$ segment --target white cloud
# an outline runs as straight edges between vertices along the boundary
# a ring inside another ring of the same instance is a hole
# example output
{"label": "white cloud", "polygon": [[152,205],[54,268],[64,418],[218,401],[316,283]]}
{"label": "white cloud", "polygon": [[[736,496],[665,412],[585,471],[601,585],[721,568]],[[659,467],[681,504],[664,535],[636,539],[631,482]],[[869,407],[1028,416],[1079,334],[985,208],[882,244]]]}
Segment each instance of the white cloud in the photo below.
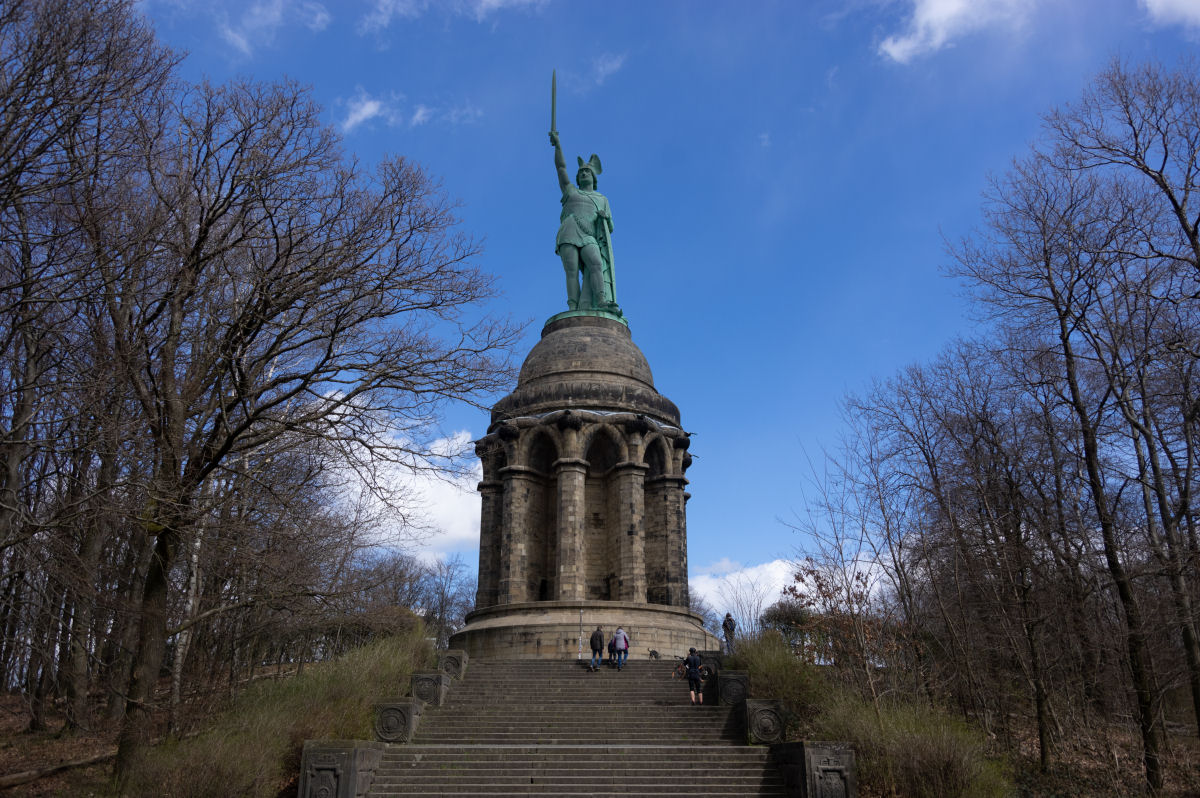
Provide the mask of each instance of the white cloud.
{"label": "white cloud", "polygon": [[733,595],[752,592],[756,595],[752,598],[761,599],[764,609],[779,599],[784,586],[792,583],[795,566],[787,560],[779,559],[756,565],[745,566],[740,563],[725,558],[717,562],[693,572],[689,577],[689,588],[696,593],[722,617],[727,611],[739,616],[741,608],[734,605],[749,603],[746,595]]}
{"label": "white cloud", "polygon": [[1139,4],[1146,12],[1153,23],[1161,25],[1180,25],[1191,28],[1200,28],[1200,0],[1139,0]]}
{"label": "white cloud", "polygon": [[769,148],[771,144],[771,138],[769,132],[763,132],[758,135],[758,140],[761,147],[765,148]]}
{"label": "white cloud", "polygon": [[423,104],[418,104],[412,115],[410,121],[410,125],[415,126],[426,123],[433,115],[433,109]]}
{"label": "white cloud", "polygon": [[[338,101],[346,109],[341,124],[342,132],[349,133],[363,125],[376,120],[381,121],[390,127],[404,124],[406,113],[403,108],[404,96],[400,94],[381,96],[373,95],[361,87],[357,87],[355,94],[348,99]],[[484,112],[469,103],[445,108],[418,103],[407,115],[407,124],[412,127],[433,123],[455,125],[473,122],[481,118]]]}
{"label": "white cloud", "polygon": [[[1015,28],[1023,24],[1034,0],[911,0],[914,9],[903,33],[887,37],[879,46],[879,52],[899,63],[907,63],[917,57],[937,51],[959,37],[988,28],[997,27]],[[1178,3],[1184,0],[1172,0]]]}
{"label": "white cloud", "polygon": [[[482,476],[482,464],[476,460],[467,474],[452,479],[435,477],[431,474],[415,474],[406,479],[416,513],[431,532],[417,547],[417,555],[424,560],[444,559],[453,552],[469,551],[464,555],[468,563],[478,552],[481,499],[476,487]],[[465,431],[457,434],[457,438],[469,441],[470,437]]]}
{"label": "white cloud", "polygon": [[348,133],[360,125],[382,116],[386,118],[393,117],[383,100],[372,96],[359,86],[356,95],[345,102],[347,113],[342,123],[342,130]]}
{"label": "white cloud", "polygon": [[358,22],[357,29],[360,34],[382,30],[389,26],[393,18],[417,18],[428,8],[428,0],[376,0],[371,11],[362,17]]}
{"label": "white cloud", "polygon": [[361,34],[378,33],[389,27],[395,19],[415,19],[432,8],[449,11],[455,15],[469,17],[481,23],[494,14],[510,9],[541,7],[548,0],[452,0],[448,2],[433,3],[429,0],[375,0],[372,9],[358,20],[357,30]]}
{"label": "white cloud", "polygon": [[454,125],[475,122],[483,116],[483,110],[469,103],[462,105],[450,108],[441,113],[441,117],[448,123]]}
{"label": "white cloud", "polygon": [[297,9],[301,22],[312,31],[317,32],[324,30],[329,24],[332,18],[327,10],[320,3],[306,1],[298,4]]}
{"label": "white cloud", "polygon": [[218,22],[218,31],[224,40],[244,55],[252,55],[255,48],[272,44],[278,30],[287,23],[295,21],[315,32],[325,30],[332,17],[322,4],[313,0],[257,0],[245,7],[240,17],[234,22],[222,15]]}
{"label": "white cloud", "polygon": [[466,11],[478,21],[481,22],[491,14],[508,9],[533,8],[544,6],[547,0],[467,0],[460,4],[465,7]]}
{"label": "white cloud", "polygon": [[[370,530],[364,544],[401,549],[426,562],[432,562],[460,552],[469,562],[477,555],[481,506],[477,485],[482,476],[482,463],[470,456],[472,435],[464,429],[449,436],[423,443],[417,448],[430,454],[429,458],[411,452],[404,464],[377,459],[364,447],[355,453],[362,458],[358,465],[346,467],[343,472],[344,484],[342,490],[347,512],[359,513],[370,522]],[[412,449],[412,444],[403,438],[388,435],[380,438],[389,445]],[[457,467],[448,474],[444,468],[452,460]]]}
{"label": "white cloud", "polygon": [[602,53],[593,60],[592,69],[592,76],[596,85],[602,85],[608,77],[620,70],[624,63],[626,56],[624,53],[620,54]]}

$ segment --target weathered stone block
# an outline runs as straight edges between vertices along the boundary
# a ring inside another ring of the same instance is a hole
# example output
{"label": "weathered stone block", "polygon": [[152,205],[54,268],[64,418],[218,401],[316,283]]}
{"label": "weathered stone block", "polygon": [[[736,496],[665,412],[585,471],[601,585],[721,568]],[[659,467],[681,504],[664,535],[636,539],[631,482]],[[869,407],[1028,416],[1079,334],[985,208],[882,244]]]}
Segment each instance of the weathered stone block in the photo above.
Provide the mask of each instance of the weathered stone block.
{"label": "weathered stone block", "polygon": [[719,704],[735,706],[747,700],[749,696],[749,676],[747,671],[729,671],[720,671],[717,678]]}
{"label": "weathered stone block", "polygon": [[439,670],[448,675],[453,679],[462,679],[465,675],[467,669],[468,657],[466,650],[456,649],[450,649],[443,653],[439,658]]}
{"label": "weathered stone block", "polygon": [[857,798],[854,751],[848,743],[834,742],[806,741],[775,744],[771,746],[771,755],[784,777],[786,794],[791,798]]}
{"label": "weathered stone block", "polygon": [[382,756],[382,744],[374,742],[338,740],[310,740],[305,742],[303,747],[298,798],[362,798],[370,787]]}
{"label": "weathered stone block", "polygon": [[724,654],[719,650],[702,650],[697,652],[701,658],[702,664],[708,666],[713,674],[719,673],[723,666]]}
{"label": "weathered stone block", "polygon": [[780,702],[771,700],[758,700],[749,699],[745,700],[746,727],[750,744],[755,745],[778,743],[783,742],[786,728],[786,721],[784,711]]}
{"label": "weathered stone block", "polygon": [[405,743],[411,740],[418,726],[424,702],[414,697],[400,697],[382,700],[374,705],[374,730],[378,740],[390,743]]}
{"label": "weathered stone block", "polygon": [[440,707],[445,701],[449,694],[450,676],[441,672],[412,673],[411,682],[411,691],[413,696],[428,704]]}

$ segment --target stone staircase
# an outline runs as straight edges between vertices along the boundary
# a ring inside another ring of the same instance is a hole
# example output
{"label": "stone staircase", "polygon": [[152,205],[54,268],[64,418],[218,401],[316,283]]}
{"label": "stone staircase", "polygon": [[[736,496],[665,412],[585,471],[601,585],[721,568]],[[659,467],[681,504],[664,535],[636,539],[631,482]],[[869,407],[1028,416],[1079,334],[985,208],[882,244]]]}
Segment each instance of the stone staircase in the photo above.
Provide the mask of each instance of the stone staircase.
{"label": "stone staircase", "polygon": [[671,677],[672,662],[632,661],[620,672],[604,668],[592,674],[579,661],[473,661],[442,706],[426,706],[412,743],[386,745],[367,796],[504,796],[525,795],[588,796],[785,796],[784,781],[765,746],[747,747],[742,713],[728,706],[691,706],[685,682]]}

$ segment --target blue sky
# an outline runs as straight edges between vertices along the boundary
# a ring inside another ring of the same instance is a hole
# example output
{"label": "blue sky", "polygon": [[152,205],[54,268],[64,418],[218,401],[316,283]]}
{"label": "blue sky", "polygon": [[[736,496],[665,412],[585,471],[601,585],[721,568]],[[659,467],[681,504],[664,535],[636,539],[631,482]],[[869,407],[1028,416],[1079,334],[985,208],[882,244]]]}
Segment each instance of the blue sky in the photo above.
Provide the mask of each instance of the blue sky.
{"label": "blue sky", "polygon": [[[187,78],[293,80],[310,87],[350,152],[368,164],[391,152],[420,162],[460,202],[463,229],[483,241],[482,267],[497,275],[504,296],[487,310],[529,323],[518,361],[536,341],[543,320],[566,307],[561,266],[553,251],[560,197],[548,141],[551,69],[558,69],[558,125],[566,156],[599,154],[605,167],[599,186],[613,206],[618,297],[661,391],[680,407],[685,428],[694,433],[688,524],[692,582],[718,607],[729,584],[752,583],[773,590],[802,541],[784,523],[804,507],[803,487],[826,448],[837,447],[841,397],[937,353],[951,338],[976,331],[958,286],[943,274],[946,241],[966,236],[979,222],[980,192],[1038,135],[1041,113],[1073,100],[1112,57],[1173,63],[1200,42],[1200,0],[834,0],[582,3],[550,0],[142,0],[161,40],[189,54],[182,69]],[[440,533],[428,542],[426,552],[477,558],[478,501],[470,491],[438,484],[420,486]],[[477,438],[486,432],[487,414],[464,406],[447,415],[446,436]]]}

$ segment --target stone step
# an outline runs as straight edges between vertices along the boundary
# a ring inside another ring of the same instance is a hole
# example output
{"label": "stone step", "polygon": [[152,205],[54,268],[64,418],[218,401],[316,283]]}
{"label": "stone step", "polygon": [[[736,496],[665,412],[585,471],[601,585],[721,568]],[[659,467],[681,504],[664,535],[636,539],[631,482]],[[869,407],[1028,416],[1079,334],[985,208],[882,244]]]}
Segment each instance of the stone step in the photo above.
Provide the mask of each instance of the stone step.
{"label": "stone step", "polygon": [[[618,735],[558,734],[551,732],[540,734],[531,734],[527,732],[499,733],[472,735],[471,739],[480,743],[495,744],[593,744],[600,745],[618,740],[635,744],[650,744],[661,743],[663,739],[672,739],[681,744],[700,744],[709,745],[725,743],[730,745],[744,743],[744,738],[732,735],[708,734],[690,734],[664,735],[660,733],[650,733],[631,735]],[[431,744],[450,744],[463,738],[460,733],[440,734],[432,733],[424,734],[418,733],[415,738],[416,743]]]}
{"label": "stone step", "polygon": [[602,779],[568,776],[558,779],[529,778],[508,780],[483,777],[472,780],[445,779],[441,781],[409,783],[399,781],[383,783],[377,779],[373,786],[372,794],[407,794],[412,792],[443,791],[472,793],[478,795],[491,795],[519,790],[523,793],[560,794],[569,790],[577,790],[591,785],[612,793],[632,795],[656,794],[663,790],[676,791],[682,788],[690,788],[693,796],[710,794],[714,790],[721,792],[741,790],[741,795],[759,795],[763,789],[783,790],[782,780],[747,779],[701,780],[677,775],[659,780],[629,779],[627,783],[618,782],[610,776]]}
{"label": "stone step", "polygon": [[[679,749],[673,744],[642,745],[619,744],[593,745],[523,745],[503,747],[465,742],[451,745],[395,744],[384,746],[382,756],[384,761],[411,759],[425,760],[473,761],[507,760],[524,757],[553,758],[571,758],[586,755],[624,760],[663,760]],[[726,761],[769,762],[769,750],[762,747],[721,747],[699,749],[698,755],[705,761]]]}
{"label": "stone step", "polygon": [[447,704],[440,707],[427,707],[422,713],[427,717],[437,717],[443,719],[486,716],[497,717],[508,715],[552,718],[589,717],[594,711],[606,710],[609,715],[624,712],[639,718],[672,718],[709,720],[715,717],[726,717],[734,711],[730,706],[715,706],[693,705],[685,701],[681,703],[648,706],[628,704],[583,702],[550,704],[519,702],[492,703],[484,707],[475,707],[467,705]]}
{"label": "stone step", "polygon": [[642,796],[658,798],[695,798],[700,795],[706,798],[745,798],[749,796],[759,796],[763,798],[786,798],[784,787],[764,787],[758,788],[738,787],[734,790],[701,790],[684,784],[673,786],[664,791],[652,790],[640,786],[615,790],[609,787],[599,791],[589,787],[575,784],[539,786],[530,785],[500,788],[486,787],[481,790],[457,790],[451,787],[440,787],[435,790],[418,791],[401,788],[385,791],[370,790],[367,794],[373,798],[390,798],[394,796],[403,796],[407,798],[479,798],[483,796],[534,796],[540,794],[565,798],[608,798],[616,796]]}
{"label": "stone step", "polygon": [[595,674],[573,661],[471,662],[463,679],[452,682],[446,704],[424,708],[413,744],[387,746],[369,795],[375,798],[390,796],[592,796],[664,796],[670,798],[784,796],[782,778],[765,749],[746,747],[740,714],[725,706],[691,706],[686,681],[671,677],[672,662],[635,661],[621,671],[604,669]]}

